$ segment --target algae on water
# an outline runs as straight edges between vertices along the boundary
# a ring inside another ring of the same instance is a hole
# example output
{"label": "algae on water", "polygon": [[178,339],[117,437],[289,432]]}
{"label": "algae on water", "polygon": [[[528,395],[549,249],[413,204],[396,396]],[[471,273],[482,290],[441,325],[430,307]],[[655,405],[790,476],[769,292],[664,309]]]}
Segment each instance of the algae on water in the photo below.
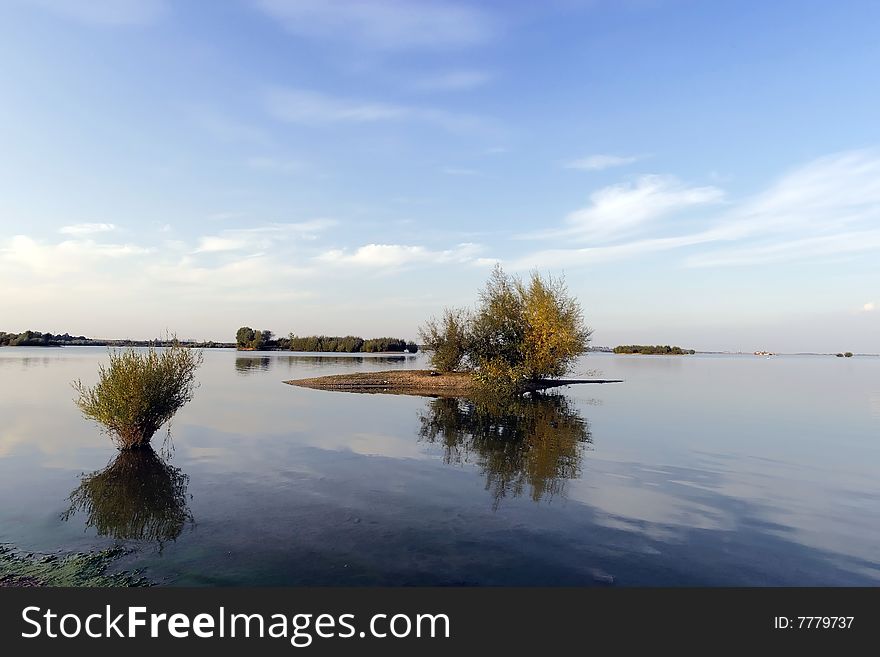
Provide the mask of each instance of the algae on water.
{"label": "algae on water", "polygon": [[20,552],[9,545],[0,545],[0,587],[31,586],[78,587],[116,587],[149,586],[149,581],[133,572],[106,573],[108,565],[127,552],[124,548],[116,547],[105,550],[83,553],[74,553],[61,556],[53,555],[38,555]]}

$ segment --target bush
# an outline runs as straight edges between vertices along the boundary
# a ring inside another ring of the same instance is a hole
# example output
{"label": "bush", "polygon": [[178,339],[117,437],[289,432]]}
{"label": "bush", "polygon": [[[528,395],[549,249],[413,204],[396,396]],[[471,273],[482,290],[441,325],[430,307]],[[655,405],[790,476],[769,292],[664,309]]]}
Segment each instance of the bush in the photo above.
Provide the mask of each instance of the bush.
{"label": "bush", "polygon": [[846,357],[849,358],[853,357],[853,353],[848,351],[844,353],[845,358]]}
{"label": "bush", "polygon": [[466,356],[469,326],[469,317],[464,310],[446,308],[440,320],[433,318],[427,321],[419,331],[419,336],[426,350],[430,351],[430,362],[433,368],[442,372],[451,372],[459,369],[462,365]]}
{"label": "bush", "polygon": [[461,368],[470,370],[481,383],[502,392],[518,390],[525,381],[560,376],[568,372],[573,362],[587,350],[591,331],[584,323],[582,312],[577,300],[570,296],[562,279],[545,278],[535,271],[527,282],[506,274],[497,266],[480,294],[479,304],[473,314],[463,310],[446,310],[440,321],[432,319],[421,330],[422,341],[432,353],[432,365],[443,371]]}
{"label": "bush", "polygon": [[131,349],[110,351],[110,366],[99,366],[99,383],[90,389],[79,379],[72,384],[79,395],[75,402],[85,416],[103,426],[120,449],[128,449],[148,445],[153,435],[183,406],[193,398],[195,383],[195,372],[202,362],[202,351],[183,347],[175,341],[172,346],[160,351],[151,346],[145,353]]}

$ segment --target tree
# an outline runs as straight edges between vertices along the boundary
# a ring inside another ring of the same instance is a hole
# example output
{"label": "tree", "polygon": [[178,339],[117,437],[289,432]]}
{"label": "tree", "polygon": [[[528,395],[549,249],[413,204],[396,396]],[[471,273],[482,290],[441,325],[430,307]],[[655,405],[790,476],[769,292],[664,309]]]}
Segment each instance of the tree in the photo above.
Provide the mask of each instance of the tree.
{"label": "tree", "polygon": [[238,329],[236,333],[236,342],[238,348],[248,348],[253,343],[255,336],[254,330],[249,327],[245,326]]}
{"label": "tree", "polygon": [[425,348],[430,354],[430,362],[433,368],[442,372],[452,372],[462,367],[466,357],[469,326],[470,318],[465,310],[445,308],[440,319],[431,318],[419,330],[419,336]]}
{"label": "tree", "polygon": [[419,332],[425,347],[431,351],[432,366],[442,371],[465,369],[471,371],[480,382],[499,391],[517,391],[526,381],[563,375],[588,348],[591,331],[585,324],[580,304],[569,293],[562,278],[545,277],[534,271],[527,282],[506,273],[497,265],[479,296],[479,302],[474,312],[447,309],[440,320],[430,319]]}

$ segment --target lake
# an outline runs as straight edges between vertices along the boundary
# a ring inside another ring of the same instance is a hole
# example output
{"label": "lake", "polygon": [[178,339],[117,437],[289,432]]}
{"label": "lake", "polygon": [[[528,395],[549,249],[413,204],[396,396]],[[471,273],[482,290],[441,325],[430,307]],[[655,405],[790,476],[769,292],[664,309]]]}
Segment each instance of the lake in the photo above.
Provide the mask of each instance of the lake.
{"label": "lake", "polygon": [[33,552],[82,551],[124,545],[132,549],[115,567],[140,570],[153,582],[169,585],[501,585],[704,586],[879,585],[880,567],[880,358],[868,357],[705,355],[666,357],[589,354],[574,373],[624,379],[624,383],[574,386],[507,405],[398,395],[328,392],[283,385],[283,380],[353,371],[427,367],[424,356],[319,356],[206,350],[195,399],[175,416],[169,443],[161,433],[153,439],[157,454],[124,455],[73,405],[72,379],[94,384],[105,348],[0,348],[0,541]]}

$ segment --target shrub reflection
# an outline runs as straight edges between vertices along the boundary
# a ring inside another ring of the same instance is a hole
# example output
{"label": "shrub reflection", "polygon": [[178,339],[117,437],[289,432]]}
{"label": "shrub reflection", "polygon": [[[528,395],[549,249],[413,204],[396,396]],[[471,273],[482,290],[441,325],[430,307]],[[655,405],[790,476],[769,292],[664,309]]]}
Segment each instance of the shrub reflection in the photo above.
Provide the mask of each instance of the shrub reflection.
{"label": "shrub reflection", "polygon": [[534,394],[501,398],[488,397],[471,399],[443,398],[432,399],[421,416],[420,436],[425,441],[443,446],[445,464],[475,463],[486,478],[486,489],[492,493],[496,510],[504,497],[522,495],[527,491],[535,502],[563,494],[566,481],[580,476],[582,453],[592,440],[588,421],[579,414],[567,397],[557,394]]}
{"label": "shrub reflection", "polygon": [[61,518],[68,521],[78,510],[86,514],[86,526],[95,528],[99,535],[113,538],[158,541],[161,546],[165,542],[175,540],[192,519],[188,504],[187,489],[189,477],[179,469],[169,464],[150,447],[139,450],[122,451],[102,470],[83,476],[81,483],[69,496],[70,506]]}

